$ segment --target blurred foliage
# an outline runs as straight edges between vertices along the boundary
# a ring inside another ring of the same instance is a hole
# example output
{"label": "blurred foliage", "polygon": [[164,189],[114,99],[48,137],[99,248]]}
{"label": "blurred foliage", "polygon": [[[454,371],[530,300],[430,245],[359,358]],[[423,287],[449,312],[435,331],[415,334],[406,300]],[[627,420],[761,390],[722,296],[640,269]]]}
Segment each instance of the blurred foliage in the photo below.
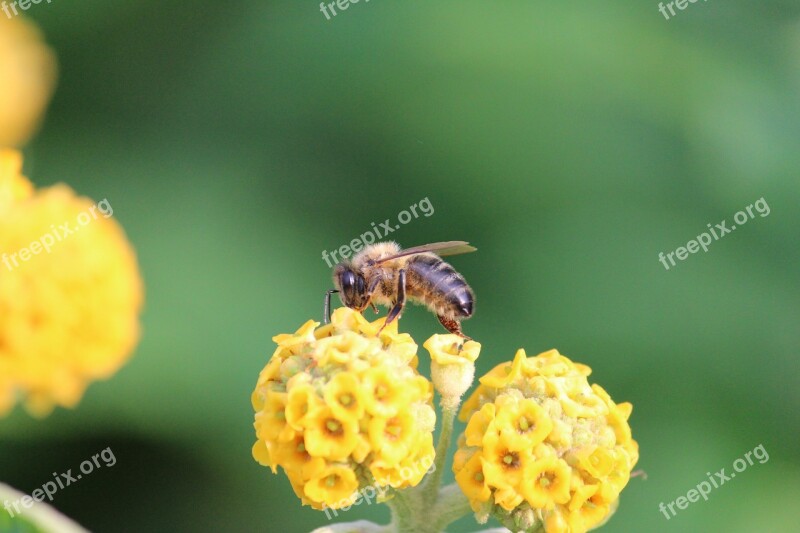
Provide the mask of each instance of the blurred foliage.
{"label": "blurred foliage", "polygon": [[39,529],[28,521],[21,517],[12,517],[4,510],[0,508],[0,531],[11,533],[40,533]]}
{"label": "blurred foliage", "polygon": [[[58,494],[52,505],[91,530],[306,531],[326,523],[325,514],[301,508],[284,476],[273,476],[252,459],[252,410],[249,399],[259,371],[273,351],[272,336],[321,316],[323,291],[330,287],[330,273],[320,253],[338,247],[426,196],[436,213],[413,221],[390,236],[405,246],[450,239],[470,240],[480,252],[452,260],[478,294],[477,311],[464,330],[484,346],[477,370],[482,374],[523,346],[532,355],[553,347],[595,369],[591,380],[602,384],[616,400],[634,403],[631,423],[648,479],[632,479],[606,531],[791,531],[796,527],[800,492],[800,400],[798,236],[800,193],[800,4],[787,1],[697,3],[666,22],[653,3],[393,2],[361,2],[327,22],[315,3],[88,1],[34,5],[27,13],[40,24],[60,60],[60,83],[42,130],[26,151],[26,173],[38,186],[64,181],[81,194],[108,199],[138,252],[147,289],[143,340],[133,360],[110,381],[92,385],[79,408],[36,421],[18,410],[0,423],[0,478],[26,493],[109,445],[119,461]],[[763,196],[772,210],[666,272],[656,255],[674,249]],[[658,509],[761,443],[771,456],[667,522]],[[442,328],[423,308],[409,309],[400,323],[419,343]],[[385,509],[375,506],[345,512],[347,520],[389,518]],[[478,529],[467,518],[457,531]]]}

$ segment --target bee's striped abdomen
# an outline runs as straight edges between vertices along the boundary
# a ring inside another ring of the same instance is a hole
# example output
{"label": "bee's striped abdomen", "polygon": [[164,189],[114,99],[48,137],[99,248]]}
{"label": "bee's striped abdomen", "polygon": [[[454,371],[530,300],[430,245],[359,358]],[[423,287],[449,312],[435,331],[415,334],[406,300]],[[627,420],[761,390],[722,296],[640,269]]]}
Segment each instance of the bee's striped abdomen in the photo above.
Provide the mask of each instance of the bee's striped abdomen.
{"label": "bee's striped abdomen", "polygon": [[433,311],[440,315],[452,317],[467,318],[473,314],[474,296],[464,277],[451,266],[440,258],[432,254],[421,254],[415,256],[407,263],[408,285],[407,289],[410,296],[423,302]]}

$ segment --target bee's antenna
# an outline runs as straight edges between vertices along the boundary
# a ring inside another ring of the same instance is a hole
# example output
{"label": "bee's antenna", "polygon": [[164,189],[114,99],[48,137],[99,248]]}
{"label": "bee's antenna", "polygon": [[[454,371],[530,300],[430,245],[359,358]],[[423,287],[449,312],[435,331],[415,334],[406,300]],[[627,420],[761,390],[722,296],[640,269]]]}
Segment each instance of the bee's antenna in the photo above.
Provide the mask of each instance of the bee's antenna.
{"label": "bee's antenna", "polygon": [[324,324],[328,324],[330,321],[330,310],[331,294],[340,292],[338,291],[340,290],[332,289],[327,291],[325,297],[324,301],[324,305],[323,316]]}

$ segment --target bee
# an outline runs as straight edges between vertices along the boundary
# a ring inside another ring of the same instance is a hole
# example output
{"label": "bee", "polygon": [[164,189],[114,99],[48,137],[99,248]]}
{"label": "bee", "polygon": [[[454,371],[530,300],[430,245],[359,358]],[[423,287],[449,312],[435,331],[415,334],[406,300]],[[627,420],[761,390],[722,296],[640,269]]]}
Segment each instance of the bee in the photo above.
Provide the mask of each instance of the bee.
{"label": "bee", "polygon": [[336,265],[333,271],[334,288],[326,292],[324,306],[324,323],[330,322],[330,294],[339,293],[343,305],[362,312],[370,305],[377,314],[376,304],[390,307],[384,327],[400,317],[406,302],[410,301],[424,305],[437,316],[440,323],[450,332],[470,340],[461,330],[460,321],[473,316],[475,296],[462,275],[439,257],[472,252],[477,250],[464,241],[449,241],[429,244],[402,250],[396,242],[375,243],[367,246],[352,258]]}

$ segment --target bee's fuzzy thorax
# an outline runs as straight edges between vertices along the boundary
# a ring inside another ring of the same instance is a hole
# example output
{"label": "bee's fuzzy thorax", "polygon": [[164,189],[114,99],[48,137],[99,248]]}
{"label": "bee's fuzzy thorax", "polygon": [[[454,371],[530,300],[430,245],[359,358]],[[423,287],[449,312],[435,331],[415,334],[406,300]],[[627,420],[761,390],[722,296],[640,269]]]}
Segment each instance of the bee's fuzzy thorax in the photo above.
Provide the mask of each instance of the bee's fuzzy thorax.
{"label": "bee's fuzzy thorax", "polygon": [[400,252],[401,248],[396,242],[388,241],[369,245],[355,255],[352,259],[352,263],[355,268],[364,268],[366,261],[375,260],[392,255],[395,255]]}

